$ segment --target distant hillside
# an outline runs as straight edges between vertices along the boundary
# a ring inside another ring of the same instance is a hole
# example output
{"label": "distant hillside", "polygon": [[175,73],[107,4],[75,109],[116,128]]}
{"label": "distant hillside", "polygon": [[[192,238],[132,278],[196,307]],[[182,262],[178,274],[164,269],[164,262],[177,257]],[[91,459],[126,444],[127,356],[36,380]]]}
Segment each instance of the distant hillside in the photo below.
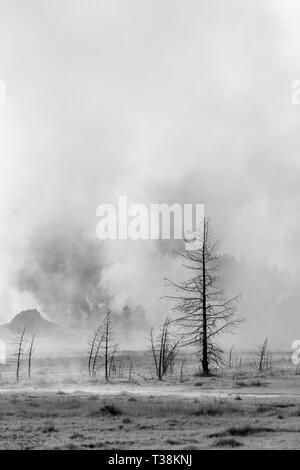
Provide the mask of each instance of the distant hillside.
{"label": "distant hillside", "polygon": [[60,332],[61,327],[55,323],[44,319],[38,310],[35,309],[23,311],[18,314],[12,319],[10,323],[7,323],[0,326],[0,333],[4,334],[11,333],[20,333],[25,327],[27,331],[44,336],[47,336],[52,333],[56,334]]}

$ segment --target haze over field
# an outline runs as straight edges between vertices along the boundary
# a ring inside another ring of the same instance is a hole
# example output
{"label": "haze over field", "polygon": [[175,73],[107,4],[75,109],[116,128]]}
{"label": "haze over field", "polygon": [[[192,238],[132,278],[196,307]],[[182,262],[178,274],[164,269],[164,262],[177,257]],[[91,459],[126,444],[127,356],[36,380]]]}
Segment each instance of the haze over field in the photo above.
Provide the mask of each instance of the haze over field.
{"label": "haze over field", "polygon": [[158,322],[171,306],[159,297],[165,293],[163,277],[177,278],[183,275],[172,244],[150,241],[101,243],[95,238],[97,206],[102,202],[116,203],[119,195],[126,194],[130,202],[155,203],[204,203],[216,236],[221,239],[220,251],[225,254],[226,284],[232,293],[244,292],[239,314],[248,318],[236,337],[229,339],[240,347],[256,346],[268,334],[273,346],[288,349],[299,334],[300,185],[299,135],[300,107],[291,105],[291,83],[300,77],[299,53],[300,35],[297,18],[300,8],[297,1],[251,0],[205,1],[117,1],[91,0],[86,4],[77,0],[28,1],[0,0],[0,79],[7,83],[7,104],[0,107],[0,318],[5,322],[23,309],[36,308],[58,323],[67,323],[72,305],[91,311],[108,298],[115,312],[122,312],[124,305],[145,307],[149,321]]}

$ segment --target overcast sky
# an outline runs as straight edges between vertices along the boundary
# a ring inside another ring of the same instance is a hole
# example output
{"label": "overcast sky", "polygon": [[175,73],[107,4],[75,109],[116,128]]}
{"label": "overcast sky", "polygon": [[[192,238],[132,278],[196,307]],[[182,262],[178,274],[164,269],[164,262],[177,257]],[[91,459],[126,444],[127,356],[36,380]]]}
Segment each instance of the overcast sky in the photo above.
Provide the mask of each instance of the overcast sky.
{"label": "overcast sky", "polygon": [[[102,202],[113,202],[119,194],[126,194],[134,202],[196,202],[205,204],[217,235],[221,238],[223,251],[297,271],[300,257],[300,147],[299,142],[300,106],[291,105],[291,83],[300,78],[300,7],[298,1],[252,0],[199,0],[195,1],[159,0],[87,0],[0,0],[0,79],[7,83],[7,104],[0,106],[0,252],[1,316],[12,313],[27,302],[9,287],[14,273],[22,263],[30,239],[43,227],[76,226],[88,233],[94,233],[97,222],[95,215],[97,206]],[[118,272],[117,286],[126,279],[126,291],[135,290],[137,279],[152,280],[153,272],[165,275],[165,262],[153,257],[153,246],[145,250],[139,248],[123,253],[121,274],[115,258],[120,256],[114,248],[111,254],[111,264],[105,276],[107,282]],[[140,258],[145,262],[144,274],[140,273]]]}

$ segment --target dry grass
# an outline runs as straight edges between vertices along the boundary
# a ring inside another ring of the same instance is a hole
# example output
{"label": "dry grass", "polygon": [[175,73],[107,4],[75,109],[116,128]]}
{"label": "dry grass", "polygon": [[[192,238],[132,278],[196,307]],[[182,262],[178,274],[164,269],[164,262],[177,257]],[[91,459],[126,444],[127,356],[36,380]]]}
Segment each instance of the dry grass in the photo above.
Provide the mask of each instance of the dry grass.
{"label": "dry grass", "polygon": [[[186,360],[184,383],[180,383],[178,370],[159,384],[151,378],[149,358],[139,355],[126,360],[135,362],[134,384],[128,384],[128,373],[123,377],[113,378],[110,384],[104,384],[103,379],[91,380],[83,375],[85,363],[80,360],[60,362],[49,360],[46,367],[42,363],[33,371],[34,379],[31,383],[24,381],[17,385],[12,384],[13,376],[8,368],[0,385],[2,392],[0,396],[0,449],[178,449],[182,450],[218,448],[298,448],[300,425],[300,397],[296,398],[299,390],[300,377],[288,371],[274,370],[273,376],[254,372],[252,365],[243,369],[219,370],[213,377],[204,377],[199,373],[194,374],[198,367],[193,361]],[[10,392],[4,392],[4,387],[12,387]],[[58,392],[49,393],[50,387]],[[280,398],[282,392],[286,398]],[[97,392],[107,394],[101,396]]]}
{"label": "dry grass", "polygon": [[229,447],[234,448],[243,446],[243,443],[240,442],[233,438],[224,438],[214,442],[213,446],[216,447]]}
{"label": "dry grass", "polygon": [[[163,449],[238,448],[260,448],[263,442],[266,447],[272,447],[276,438],[282,443],[289,433],[286,446],[294,447],[299,438],[298,423],[298,406],[291,403],[261,403],[230,400],[207,399],[201,400],[177,398],[116,396],[112,397],[84,396],[71,396],[67,394],[42,394],[29,396],[21,393],[14,395],[0,395],[0,404],[1,416],[0,423],[0,449]],[[257,408],[265,406],[265,410],[274,410],[277,414],[281,413],[284,419],[279,422],[277,416],[273,417],[263,413],[258,416]]]}
{"label": "dry grass", "polygon": [[236,413],[243,414],[244,410],[239,406],[229,401],[219,401],[215,400],[214,402],[203,402],[198,405],[196,410],[192,413],[196,416],[219,416],[235,414]]}
{"label": "dry grass", "polygon": [[236,381],[235,383],[237,387],[265,387],[269,384],[267,382],[263,382],[260,380],[249,380],[247,381]]}
{"label": "dry grass", "polygon": [[262,427],[247,425],[243,425],[245,426],[237,427],[230,427],[227,429],[218,433],[210,435],[210,437],[216,437],[237,436],[244,436],[242,437],[263,433],[275,432],[278,430],[270,427]]}

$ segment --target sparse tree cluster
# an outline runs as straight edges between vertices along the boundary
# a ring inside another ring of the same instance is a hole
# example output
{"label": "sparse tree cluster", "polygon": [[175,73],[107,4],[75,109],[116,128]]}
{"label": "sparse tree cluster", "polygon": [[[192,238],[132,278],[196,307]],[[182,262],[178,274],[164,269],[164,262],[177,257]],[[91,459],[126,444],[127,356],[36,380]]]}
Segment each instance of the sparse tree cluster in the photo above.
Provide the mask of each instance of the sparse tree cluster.
{"label": "sparse tree cluster", "polygon": [[110,310],[105,316],[104,321],[89,340],[88,363],[88,372],[91,377],[95,377],[100,369],[103,367],[105,379],[108,382],[112,372],[116,372],[115,355],[117,351],[117,346],[113,340],[113,334]]}
{"label": "sparse tree cluster", "polygon": [[153,329],[151,331],[150,335],[151,345],[151,349],[155,365],[155,369],[157,377],[160,381],[169,371],[171,372],[174,366],[175,358],[178,347],[180,343],[180,339],[174,340],[171,339],[170,326],[171,320],[167,316],[160,330],[160,332],[156,338],[154,338]]}
{"label": "sparse tree cluster", "polygon": [[26,331],[26,327],[24,327],[21,333],[16,339],[14,344],[15,348],[14,360],[16,365],[16,379],[18,383],[21,376],[21,371],[24,366],[27,365],[27,374],[29,379],[31,379],[32,367],[33,354],[34,350],[35,339],[35,335],[33,335],[30,341],[28,349],[26,347],[29,341],[25,336]]}

